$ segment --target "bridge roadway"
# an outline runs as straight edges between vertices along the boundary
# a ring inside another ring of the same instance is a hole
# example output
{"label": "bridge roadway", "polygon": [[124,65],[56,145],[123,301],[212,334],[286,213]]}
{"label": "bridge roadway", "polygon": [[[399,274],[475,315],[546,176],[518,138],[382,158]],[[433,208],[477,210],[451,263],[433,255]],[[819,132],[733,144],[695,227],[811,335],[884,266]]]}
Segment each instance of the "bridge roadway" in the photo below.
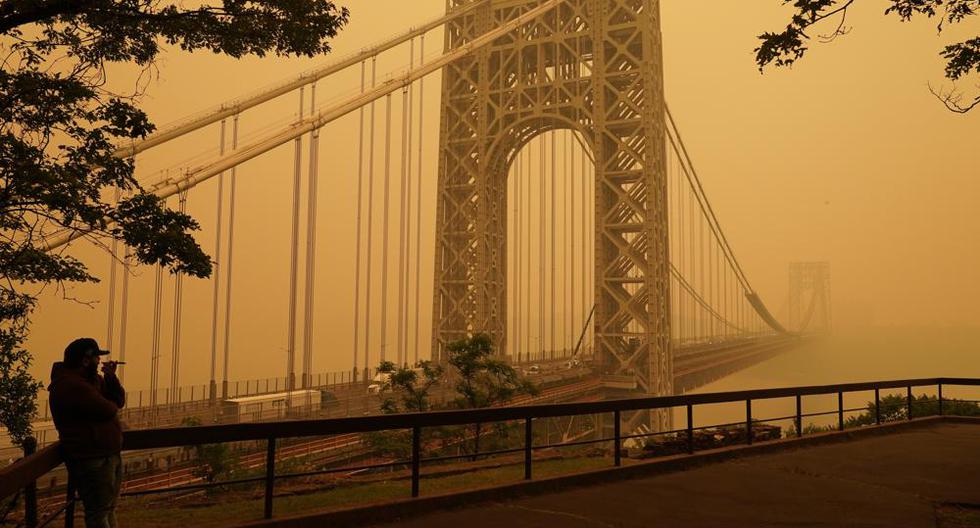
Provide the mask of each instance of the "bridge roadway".
{"label": "bridge roadway", "polygon": [[[417,511],[396,521],[400,528],[495,528],[501,526],[512,528],[560,526],[564,528],[625,527],[726,527],[847,526],[869,528],[963,528],[980,526],[980,458],[975,455],[980,442],[980,421],[960,422],[934,420],[878,434],[857,435],[851,440],[772,451],[762,444],[753,455],[670,473],[652,470],[630,479],[612,476],[591,485],[511,499],[494,499],[492,491],[477,505],[425,515]],[[306,523],[297,518],[287,526],[340,526],[344,523],[315,524],[329,519],[310,517]]]}

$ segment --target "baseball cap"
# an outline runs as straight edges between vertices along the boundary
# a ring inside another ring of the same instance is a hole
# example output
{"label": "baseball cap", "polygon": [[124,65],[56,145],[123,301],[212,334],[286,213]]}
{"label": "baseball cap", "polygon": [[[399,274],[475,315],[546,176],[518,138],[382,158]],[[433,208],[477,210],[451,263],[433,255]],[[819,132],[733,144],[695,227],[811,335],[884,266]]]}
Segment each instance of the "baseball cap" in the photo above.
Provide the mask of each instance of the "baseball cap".
{"label": "baseball cap", "polygon": [[82,358],[100,356],[111,354],[108,350],[101,350],[96,340],[92,338],[80,338],[71,342],[66,348],[64,352],[64,362],[69,363],[76,363],[80,362]]}

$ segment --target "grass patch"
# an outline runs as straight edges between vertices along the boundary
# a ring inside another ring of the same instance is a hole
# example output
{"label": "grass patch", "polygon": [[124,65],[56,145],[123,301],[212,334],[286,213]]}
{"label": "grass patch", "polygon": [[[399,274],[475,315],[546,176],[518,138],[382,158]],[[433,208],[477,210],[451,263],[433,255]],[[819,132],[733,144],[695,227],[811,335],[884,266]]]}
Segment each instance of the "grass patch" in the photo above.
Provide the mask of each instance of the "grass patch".
{"label": "grass patch", "polygon": [[[264,504],[260,485],[252,490],[216,495],[207,500],[177,504],[169,502],[161,497],[123,498],[117,513],[120,525],[147,528],[170,526],[222,526],[261,518]],[[342,509],[360,505],[408,498],[410,494],[410,480],[405,478],[406,472],[395,472],[388,475],[378,475],[348,480],[306,479],[302,482],[277,481],[277,492],[273,507],[275,516],[322,510]],[[426,477],[426,471],[437,472],[448,466],[423,467],[422,479],[420,485],[422,496],[461,491],[518,482],[523,479],[524,469],[522,463],[511,463],[468,472]],[[611,466],[611,457],[575,457],[536,461],[533,468],[535,478],[539,479],[607,467]]]}

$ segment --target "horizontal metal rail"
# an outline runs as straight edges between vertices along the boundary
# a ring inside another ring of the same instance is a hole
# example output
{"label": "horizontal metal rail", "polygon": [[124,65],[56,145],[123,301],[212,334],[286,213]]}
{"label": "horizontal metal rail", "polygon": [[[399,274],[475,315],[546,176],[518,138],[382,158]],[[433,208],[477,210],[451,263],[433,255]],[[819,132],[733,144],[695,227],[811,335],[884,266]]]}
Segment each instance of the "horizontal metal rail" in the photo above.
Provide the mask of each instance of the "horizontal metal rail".
{"label": "horizontal metal rail", "polygon": [[[843,395],[847,393],[875,391],[876,423],[880,423],[880,390],[885,389],[906,389],[904,406],[910,420],[912,406],[922,403],[915,400],[913,387],[939,386],[939,413],[943,413],[943,402],[962,401],[942,397],[942,387],[947,386],[980,386],[980,378],[917,378],[910,379],[721,392],[661,397],[624,399],[592,402],[538,405],[312,420],[235,424],[124,431],[123,450],[173,447],[222,442],[265,440],[268,444],[266,476],[233,481],[185,485],[172,488],[125,493],[131,495],[197,490],[209,487],[265,481],[267,493],[266,516],[271,516],[271,491],[274,480],[326,473],[348,472],[387,467],[411,466],[414,497],[418,492],[419,466],[426,462],[532,451],[547,448],[615,442],[616,460],[621,442],[627,439],[687,432],[688,452],[694,451],[693,430],[744,425],[748,444],[752,442],[754,424],[783,420],[794,420],[799,435],[803,417],[839,415],[838,428],[844,430],[844,413],[863,411],[866,407],[844,408]],[[274,469],[277,440],[287,438],[384,431],[411,430],[413,439],[413,455],[411,460],[301,473],[276,475]],[[530,424],[532,419],[609,413],[619,418],[622,412],[671,408],[688,407],[688,423],[686,429],[637,435],[623,435],[617,426],[613,437],[533,446]],[[500,422],[522,422],[526,423],[524,447],[449,457],[422,458],[419,432],[422,428]],[[32,489],[36,480],[63,462],[56,442],[0,470],[0,498],[5,498],[23,489]],[[746,421],[718,425],[693,427],[692,410],[696,405],[746,402]],[[797,399],[797,413],[792,416],[753,420],[752,401],[791,397]],[[802,413],[801,397],[816,395],[837,395],[838,407],[835,411]],[[526,476],[530,475],[530,456],[526,456]]]}

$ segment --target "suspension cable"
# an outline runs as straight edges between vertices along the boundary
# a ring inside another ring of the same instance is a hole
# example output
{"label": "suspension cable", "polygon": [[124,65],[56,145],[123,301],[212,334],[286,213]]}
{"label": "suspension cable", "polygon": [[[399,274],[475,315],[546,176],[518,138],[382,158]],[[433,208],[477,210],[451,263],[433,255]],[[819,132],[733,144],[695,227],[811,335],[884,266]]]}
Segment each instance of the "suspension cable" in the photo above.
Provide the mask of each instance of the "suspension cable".
{"label": "suspension cable", "polygon": [[[161,198],[168,197],[195,186],[215,176],[220,172],[254,158],[303,135],[314,128],[320,128],[375,100],[389,95],[399,88],[434,72],[484,46],[488,45],[520,26],[557,7],[564,0],[544,0],[540,5],[515,17],[459,47],[445,53],[403,76],[391,80],[365,94],[360,94],[316,113],[305,119],[277,131],[250,144],[238,153],[220,158],[190,171],[177,180],[165,178],[146,186],[149,192]],[[71,230],[65,229],[49,238],[41,249],[48,251],[62,246],[86,234],[86,230]]]}
{"label": "suspension cable", "polygon": [[444,25],[468,13],[490,0],[477,0],[454,9],[444,15],[412,28],[405,32],[336,62],[319,66],[292,79],[253,95],[226,102],[199,117],[190,119],[185,123],[163,129],[141,140],[117,149],[113,154],[116,157],[130,157],[180,136],[244,111],[341,71],[369,58],[375,59],[380,54],[408,40]]}

